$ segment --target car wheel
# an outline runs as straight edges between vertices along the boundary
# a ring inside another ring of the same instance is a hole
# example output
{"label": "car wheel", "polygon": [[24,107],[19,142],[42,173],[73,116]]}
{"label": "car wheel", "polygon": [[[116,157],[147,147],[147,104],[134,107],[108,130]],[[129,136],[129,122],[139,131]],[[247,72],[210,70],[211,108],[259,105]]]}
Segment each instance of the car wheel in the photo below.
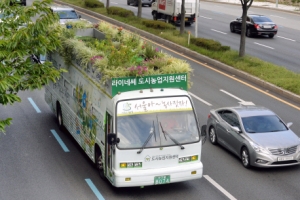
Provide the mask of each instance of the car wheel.
{"label": "car wheel", "polygon": [[230,30],[233,34],[235,32],[233,24],[230,24]]}
{"label": "car wheel", "polygon": [[57,122],[60,130],[63,130],[64,125],[63,124],[62,112],[61,107],[59,103],[57,103]]}
{"label": "car wheel", "polygon": [[248,149],[245,147],[243,147],[241,153],[241,157],[242,163],[245,168],[250,168],[250,157]]}
{"label": "car wheel", "polygon": [[138,6],[138,0],[136,1],[135,2],[134,6]]}
{"label": "car wheel", "polygon": [[185,25],[187,26],[191,26],[193,24],[190,22],[186,22]]}
{"label": "car wheel", "polygon": [[127,0],[127,5],[131,5],[130,4],[129,0]]}
{"label": "car wheel", "polygon": [[98,171],[99,175],[102,179],[105,179],[104,171],[103,166],[103,159],[101,151],[98,146],[97,148],[96,146],[95,153],[95,165]]}
{"label": "car wheel", "polygon": [[272,34],[271,34],[270,33],[269,38],[272,38],[276,35]]}
{"label": "car wheel", "polygon": [[218,144],[217,143],[217,137],[216,132],[214,127],[211,127],[209,130],[209,136],[210,142],[214,145]]}
{"label": "car wheel", "polygon": [[249,27],[246,31],[246,36],[250,38],[252,36],[250,28]]}

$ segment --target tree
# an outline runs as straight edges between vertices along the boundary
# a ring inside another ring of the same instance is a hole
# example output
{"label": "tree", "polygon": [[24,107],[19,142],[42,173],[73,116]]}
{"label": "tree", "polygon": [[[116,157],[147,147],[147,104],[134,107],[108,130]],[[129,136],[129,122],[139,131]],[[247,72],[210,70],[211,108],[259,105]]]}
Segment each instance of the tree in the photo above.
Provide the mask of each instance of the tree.
{"label": "tree", "polygon": [[138,10],[137,17],[140,18],[141,18],[142,12],[142,0],[138,0]]}
{"label": "tree", "polygon": [[182,35],[184,34],[185,24],[185,0],[182,0],[181,8],[181,12],[180,27],[180,34]]}
{"label": "tree", "polygon": [[[56,81],[60,76],[60,70],[53,67],[50,62],[45,62],[44,64],[32,62],[31,55],[45,55],[46,52],[54,50],[60,47],[59,33],[61,32],[61,26],[57,23],[58,19],[58,16],[53,14],[50,9],[51,0],[34,1],[32,6],[22,6],[14,2],[17,0],[3,0],[0,4],[0,9],[3,16],[0,25],[0,104],[5,105],[22,101],[18,94],[19,91],[39,89],[50,81]],[[11,124],[12,118],[2,119],[0,117],[0,132],[5,132],[5,127]],[[36,16],[40,16],[35,21],[31,20]],[[12,6],[9,2],[13,2]]]}
{"label": "tree", "polygon": [[240,0],[241,2],[243,12],[242,13],[242,23],[241,32],[240,43],[239,56],[242,57],[245,55],[245,45],[246,35],[245,37],[246,29],[246,24],[247,12],[250,7],[251,7],[253,0]]}
{"label": "tree", "polygon": [[110,0],[106,0],[106,9],[108,9],[109,8]]}

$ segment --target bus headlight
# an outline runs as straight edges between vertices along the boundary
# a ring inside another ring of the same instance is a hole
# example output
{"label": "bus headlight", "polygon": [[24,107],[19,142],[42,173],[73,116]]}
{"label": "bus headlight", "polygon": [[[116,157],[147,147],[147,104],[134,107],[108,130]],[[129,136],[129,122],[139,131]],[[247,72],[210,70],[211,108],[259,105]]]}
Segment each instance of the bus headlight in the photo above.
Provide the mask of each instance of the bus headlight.
{"label": "bus headlight", "polygon": [[194,156],[180,157],[179,159],[179,163],[183,163],[187,162],[196,161],[198,160],[198,155],[192,155]]}
{"label": "bus headlight", "polygon": [[123,162],[125,163],[120,163],[120,168],[142,168],[142,162]]}

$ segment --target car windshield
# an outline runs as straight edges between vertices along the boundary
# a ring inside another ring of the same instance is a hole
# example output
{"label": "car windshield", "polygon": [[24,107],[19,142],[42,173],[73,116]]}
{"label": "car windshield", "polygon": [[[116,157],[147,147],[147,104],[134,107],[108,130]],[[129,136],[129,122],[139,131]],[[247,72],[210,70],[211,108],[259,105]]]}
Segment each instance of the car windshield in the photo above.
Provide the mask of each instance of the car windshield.
{"label": "car windshield", "polygon": [[74,10],[64,10],[60,11],[56,11],[54,12],[58,13],[60,19],[78,19],[78,16]]}
{"label": "car windshield", "polygon": [[[183,144],[198,142],[200,139],[194,112],[193,112],[189,98],[185,97],[183,101],[187,101],[188,106],[184,109],[178,107],[178,109],[163,109],[159,106],[157,106],[158,102],[171,102],[171,100],[165,99],[149,99],[143,102],[142,100],[124,101],[118,103],[118,115],[116,125],[117,136],[120,140],[117,146],[123,149],[158,147],[167,146],[180,146]],[[153,105],[154,109],[145,111],[143,107],[140,112],[137,106],[143,105],[141,104],[147,105],[147,109]],[[125,110],[127,110],[125,114],[120,114]]]}
{"label": "car windshield", "polygon": [[267,17],[263,16],[253,16],[252,18],[254,22],[272,22],[272,20]]}
{"label": "car windshield", "polygon": [[288,129],[282,121],[275,115],[268,115],[264,116],[259,116],[243,117],[242,120],[243,125],[246,132],[251,133],[257,133],[276,132],[284,131],[288,130]]}

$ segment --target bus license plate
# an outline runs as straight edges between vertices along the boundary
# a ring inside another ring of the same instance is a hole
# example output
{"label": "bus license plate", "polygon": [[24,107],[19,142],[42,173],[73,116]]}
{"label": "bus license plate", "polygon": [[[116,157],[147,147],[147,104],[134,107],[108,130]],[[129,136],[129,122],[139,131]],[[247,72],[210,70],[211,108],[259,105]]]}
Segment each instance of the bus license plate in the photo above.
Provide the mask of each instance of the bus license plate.
{"label": "bus license plate", "polygon": [[154,185],[165,184],[171,183],[170,182],[170,175],[167,175],[163,176],[158,176],[154,177]]}

